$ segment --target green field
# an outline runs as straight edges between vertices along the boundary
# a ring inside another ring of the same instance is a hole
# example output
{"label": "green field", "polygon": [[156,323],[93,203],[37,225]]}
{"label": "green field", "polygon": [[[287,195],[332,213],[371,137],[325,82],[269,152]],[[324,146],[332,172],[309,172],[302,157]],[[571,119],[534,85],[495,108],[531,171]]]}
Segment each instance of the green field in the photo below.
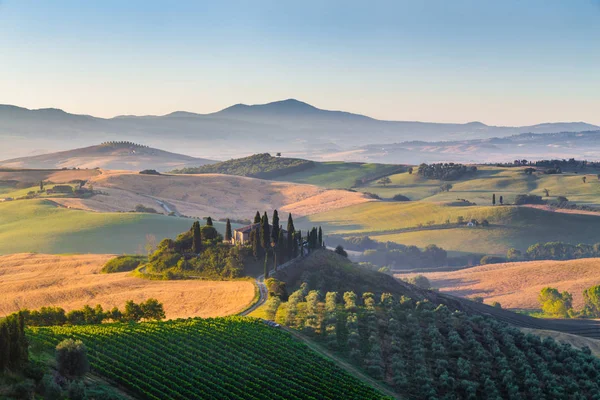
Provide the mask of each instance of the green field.
{"label": "green field", "polygon": [[[3,198],[11,198],[16,199],[27,196],[29,192],[35,192],[37,196],[42,198],[49,197],[67,197],[68,194],[62,193],[56,193],[49,195],[45,194],[45,190],[54,188],[55,184],[48,184],[44,186],[44,193],[38,193],[39,189],[39,185],[26,188],[18,189],[13,188],[15,187],[4,186],[0,185],[0,196]],[[60,184],[61,187],[68,184]],[[76,185],[67,185],[73,187]]]}
{"label": "green field", "polygon": [[81,339],[88,349],[88,354],[93,370],[111,381],[120,385],[140,398],[152,399],[378,399],[385,397],[375,391],[291,337],[288,333],[268,326],[258,320],[241,317],[179,320],[136,324],[113,324],[35,328],[28,329],[32,346],[50,351],[64,338]]}
{"label": "green field", "polygon": [[[370,202],[299,219],[296,223],[300,228],[320,224],[328,234],[355,235],[368,235],[377,241],[391,241],[402,244],[423,247],[429,244],[435,244],[449,251],[465,253],[480,253],[504,255],[509,248],[514,247],[525,251],[529,245],[539,242],[554,241],[562,241],[570,243],[592,243],[600,242],[600,216],[557,213],[527,207],[505,206],[450,206],[438,203],[420,202],[394,203],[390,202]],[[489,220],[490,226],[467,227],[456,223],[460,215],[466,220],[476,219],[480,222],[484,219]]]}
{"label": "green field", "polygon": [[367,163],[368,164],[341,162],[324,162],[320,163],[316,163],[315,167],[299,172],[284,175],[274,180],[311,184],[328,188],[341,189],[354,187],[357,181],[365,178],[369,179],[375,176],[383,176],[387,174],[396,172],[404,167],[396,165]]}
{"label": "green field", "polygon": [[[154,235],[158,241],[166,237],[174,237],[178,234],[189,229],[192,223],[191,219],[172,217],[162,215],[133,213],[99,213],[63,208],[48,200],[20,200],[0,204],[0,254],[24,252],[55,253],[134,253],[143,250],[147,235]],[[215,227],[220,231],[224,231],[224,224],[215,222]]]}
{"label": "green field", "polygon": [[[391,198],[398,193],[404,195],[412,200],[443,201],[452,201],[458,198],[463,198],[479,205],[491,205],[491,196],[495,193],[498,201],[500,196],[504,196],[504,201],[509,203],[514,201],[514,197],[519,194],[533,194],[544,196],[543,189],[548,189],[550,193],[549,201],[559,196],[565,196],[571,201],[582,204],[600,205],[600,182],[595,173],[583,174],[565,173],[557,175],[534,174],[529,176],[523,172],[523,168],[512,168],[490,167],[478,167],[477,174],[455,181],[448,181],[454,186],[450,192],[440,192],[439,187],[446,182],[425,179],[414,172],[413,174],[403,173],[390,176],[392,183],[386,186],[373,182],[359,190],[377,193],[383,198]],[[587,183],[582,182],[582,176],[586,177]]]}

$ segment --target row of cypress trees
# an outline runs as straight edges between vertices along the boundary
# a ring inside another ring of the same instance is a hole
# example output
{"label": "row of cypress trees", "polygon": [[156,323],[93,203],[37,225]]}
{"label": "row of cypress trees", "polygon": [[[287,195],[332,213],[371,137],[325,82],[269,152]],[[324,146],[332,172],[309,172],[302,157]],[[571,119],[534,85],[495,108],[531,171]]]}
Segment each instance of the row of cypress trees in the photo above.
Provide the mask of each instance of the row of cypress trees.
{"label": "row of cypress trees", "polygon": [[19,312],[6,317],[0,321],[0,372],[5,370],[18,371],[28,360],[28,343],[25,334],[25,326],[23,313]]}

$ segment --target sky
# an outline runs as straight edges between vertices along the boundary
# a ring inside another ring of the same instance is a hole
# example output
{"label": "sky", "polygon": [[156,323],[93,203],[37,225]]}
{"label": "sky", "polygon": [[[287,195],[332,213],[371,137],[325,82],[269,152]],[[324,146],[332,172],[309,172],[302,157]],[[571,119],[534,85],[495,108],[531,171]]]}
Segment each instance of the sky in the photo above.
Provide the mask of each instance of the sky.
{"label": "sky", "polygon": [[236,103],[259,104],[293,97],[324,109],[343,110],[389,120],[412,120],[459,123],[477,121],[495,125],[526,125],[544,122],[583,121],[600,125],[600,0],[504,0],[286,1],[129,1],[0,0],[0,103],[33,108],[57,107],[73,113],[108,117],[127,114],[160,115],[179,110],[203,113],[214,112]]}

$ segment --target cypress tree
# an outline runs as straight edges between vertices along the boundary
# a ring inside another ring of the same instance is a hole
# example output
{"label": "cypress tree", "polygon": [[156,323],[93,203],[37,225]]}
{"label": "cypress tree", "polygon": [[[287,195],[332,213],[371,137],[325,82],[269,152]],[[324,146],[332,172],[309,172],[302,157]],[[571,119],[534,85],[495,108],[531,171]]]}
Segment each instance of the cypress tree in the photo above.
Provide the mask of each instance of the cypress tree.
{"label": "cypress tree", "polygon": [[206,225],[209,226],[213,226],[213,222],[211,217],[209,217],[211,216],[207,217]]}
{"label": "cypress tree", "polygon": [[40,181],[40,191],[43,191],[44,189],[44,185],[43,181]]}
{"label": "cypress tree", "polygon": [[287,230],[287,258],[290,259],[294,258],[297,255],[295,250],[298,247],[294,245],[294,238],[295,230],[293,221],[291,212],[288,217]]}
{"label": "cypress tree", "polygon": [[270,232],[269,221],[266,211],[262,217],[261,224],[260,236],[261,244],[262,248],[268,251],[270,247],[271,237]]}
{"label": "cypress tree", "polygon": [[277,244],[279,237],[279,228],[280,230],[278,211],[274,209],[273,213],[272,224],[272,230],[271,235],[273,243]]}
{"label": "cypress tree", "polygon": [[193,223],[192,230],[193,234],[192,243],[192,252],[196,254],[199,254],[201,250],[202,242],[200,226],[200,223],[197,221]]}
{"label": "cypress tree", "polygon": [[250,233],[250,242],[255,259],[258,259],[260,254],[260,249],[258,237],[258,231],[257,229],[253,229]]}
{"label": "cypress tree", "polygon": [[[287,241],[285,239],[284,241],[283,231],[281,228],[279,231],[279,236],[277,244],[278,254],[278,263],[281,264],[285,262],[288,255],[287,245]],[[277,270],[277,264],[274,269]]]}
{"label": "cypress tree", "polygon": [[297,249],[299,255],[302,256],[303,256],[303,241],[302,234],[301,230],[298,230],[296,236],[295,234],[296,242],[294,247]]}
{"label": "cypress tree", "polygon": [[318,232],[318,242],[317,247],[319,248],[323,247],[323,234],[322,229],[319,225]]}
{"label": "cypress tree", "polygon": [[232,230],[230,220],[231,219],[227,218],[226,223],[226,229],[225,236],[225,240],[229,242],[232,240]]}
{"label": "cypress tree", "polygon": [[257,211],[255,216],[254,219],[254,224],[260,223],[261,221],[261,217],[259,211]]}
{"label": "cypress tree", "polygon": [[268,256],[269,252],[267,250],[265,254],[264,267],[264,280],[268,279],[269,275],[268,260]]}
{"label": "cypress tree", "polygon": [[495,205],[496,203],[496,197],[495,192],[492,196],[492,205]]}

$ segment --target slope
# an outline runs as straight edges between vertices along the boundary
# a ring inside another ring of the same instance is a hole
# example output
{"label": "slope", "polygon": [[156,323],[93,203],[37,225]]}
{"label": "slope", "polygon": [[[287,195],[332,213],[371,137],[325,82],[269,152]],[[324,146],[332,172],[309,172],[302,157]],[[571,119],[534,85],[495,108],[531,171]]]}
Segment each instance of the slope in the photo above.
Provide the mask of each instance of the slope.
{"label": "slope", "polygon": [[141,279],[131,276],[128,272],[105,274],[100,273],[103,266],[113,255],[85,255],[67,256],[36,254],[15,254],[7,256],[0,256],[0,293],[0,316],[15,312],[22,308],[37,309],[47,306],[58,306],[68,311],[72,309],[81,309],[85,304],[93,306],[100,303],[106,311],[116,306],[122,309],[127,300],[133,300],[139,303],[149,298],[156,298],[163,304],[167,318],[208,317],[224,316],[236,313],[244,308],[253,300],[255,293],[254,285],[248,281],[201,281],[197,280],[165,281]]}
{"label": "slope", "polygon": [[[123,386],[140,398],[151,399],[182,398],[223,399],[301,399],[312,398],[335,399],[384,399],[383,395],[346,373],[332,362],[320,356],[285,332],[270,327],[258,320],[241,317],[194,319],[136,324],[106,324],[99,326],[88,326],[33,328],[29,330],[29,337],[33,342],[49,351],[64,338],[71,337],[82,340],[88,348],[92,368],[115,383]],[[136,349],[134,357],[130,352],[132,344]]]}
{"label": "slope", "polygon": [[[0,203],[0,254],[27,252],[54,253],[133,253],[142,251],[148,235],[153,236],[159,240],[165,237],[173,237],[190,227],[192,221],[188,219],[151,214],[131,213],[98,213],[64,208],[49,200],[26,200],[4,203]],[[224,233],[224,224],[215,222],[217,228]]]}
{"label": "slope", "polygon": [[371,201],[368,197],[360,193],[341,190],[328,190],[314,186],[264,180],[235,176],[211,174],[197,175],[144,175],[118,171],[103,171],[103,174],[89,181],[93,186],[107,195],[97,195],[88,199],[73,199],[55,200],[69,207],[99,211],[130,211],[138,204],[156,208],[158,200],[169,204],[170,209],[175,209],[182,214],[196,217],[237,218],[245,219],[253,217],[256,211],[271,210],[276,209],[294,214],[305,215],[346,206]]}
{"label": "slope", "polygon": [[214,161],[177,154],[129,142],[108,142],[99,145],[59,152],[0,161],[0,167],[9,168],[50,169],[73,168],[98,168],[124,170],[135,170],[154,169],[161,171],[207,164]]}
{"label": "slope", "polygon": [[[368,235],[381,242],[390,241],[403,244],[424,247],[429,244],[435,244],[449,251],[505,255],[507,250],[512,247],[525,251],[529,245],[539,242],[560,241],[571,243],[595,243],[599,233],[600,215],[583,215],[551,212],[546,210],[515,206],[459,206],[453,203],[410,202],[406,203],[372,202],[308,216],[298,221],[298,226],[305,228],[312,225],[322,225],[327,233],[346,235]],[[466,221],[475,219],[481,222],[486,219],[490,225],[473,227],[458,223],[459,217]]]}
{"label": "slope", "polygon": [[[455,181],[450,181],[453,187],[449,192],[441,192],[440,187],[444,182],[433,179],[426,179],[416,173],[411,174],[405,173],[395,174],[390,176],[391,183],[384,186],[373,181],[359,190],[375,193],[384,198],[391,198],[397,194],[403,194],[411,200],[422,200],[438,202],[443,201],[453,201],[460,197],[481,205],[491,204],[492,194],[496,194],[497,202],[502,195],[505,203],[512,203],[517,194],[534,194],[542,196],[551,201],[556,200],[557,196],[564,196],[573,202],[581,204],[600,205],[600,199],[598,195],[600,188],[600,181],[597,176],[599,171],[589,168],[575,173],[571,172],[559,174],[545,174],[541,171],[531,174],[524,173],[524,167],[503,167],[479,166],[476,175],[465,177]],[[545,197],[544,189],[548,189],[550,196]],[[585,176],[586,182],[582,182]]]}
{"label": "slope", "polygon": [[[500,302],[504,308],[527,309],[540,309],[537,298],[541,289],[547,286],[557,288],[561,291],[567,291],[573,295],[573,306],[578,309],[583,307],[583,290],[596,285],[600,282],[600,259],[581,259],[564,261],[534,261],[487,265],[449,272],[424,273],[434,287],[445,293],[463,297],[482,296],[488,304],[495,301]],[[401,278],[405,275],[395,275]]]}

